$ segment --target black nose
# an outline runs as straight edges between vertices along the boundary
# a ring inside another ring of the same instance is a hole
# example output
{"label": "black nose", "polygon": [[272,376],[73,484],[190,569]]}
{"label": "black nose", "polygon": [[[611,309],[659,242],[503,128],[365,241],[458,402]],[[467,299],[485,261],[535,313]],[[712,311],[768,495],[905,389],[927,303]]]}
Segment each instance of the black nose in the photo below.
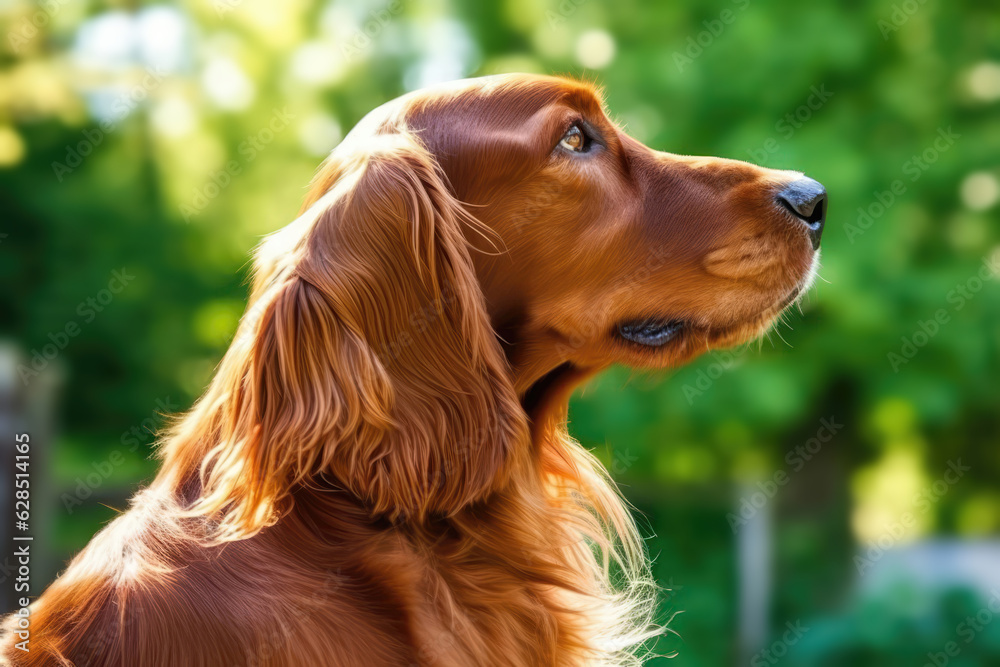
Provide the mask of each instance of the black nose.
{"label": "black nose", "polygon": [[823,185],[817,181],[806,177],[801,177],[787,185],[778,195],[777,199],[778,203],[806,224],[808,234],[814,249],[818,248],[823,230],[827,211],[827,194]]}

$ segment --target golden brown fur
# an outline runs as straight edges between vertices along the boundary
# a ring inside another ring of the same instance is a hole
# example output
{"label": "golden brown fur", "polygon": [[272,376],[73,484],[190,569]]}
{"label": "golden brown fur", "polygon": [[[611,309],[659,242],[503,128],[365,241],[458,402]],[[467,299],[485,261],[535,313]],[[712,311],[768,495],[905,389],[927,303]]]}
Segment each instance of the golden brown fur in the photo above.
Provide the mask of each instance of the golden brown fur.
{"label": "golden brown fur", "polygon": [[[14,650],[11,619],[2,652],[12,665],[145,666],[460,666],[625,665],[641,662],[644,642],[655,635],[655,593],[641,540],[626,508],[600,464],[565,432],[566,401],[574,385],[613,363],[655,368],[680,364],[707,349],[756,337],[806,284],[815,258],[806,238],[773,203],[773,190],[791,176],[737,162],[656,154],[628,137],[608,120],[592,87],[563,79],[515,75],[470,81],[401,98],[366,117],[324,164],[299,218],[264,241],[257,253],[252,295],[238,332],[204,397],[161,439],[161,472],[125,513],[97,535],[32,607],[30,653]],[[614,322],[663,314],[688,321],[680,338],[663,349],[645,349],[614,337]],[[576,117],[600,134],[601,150],[586,162],[561,154],[556,143]]]}

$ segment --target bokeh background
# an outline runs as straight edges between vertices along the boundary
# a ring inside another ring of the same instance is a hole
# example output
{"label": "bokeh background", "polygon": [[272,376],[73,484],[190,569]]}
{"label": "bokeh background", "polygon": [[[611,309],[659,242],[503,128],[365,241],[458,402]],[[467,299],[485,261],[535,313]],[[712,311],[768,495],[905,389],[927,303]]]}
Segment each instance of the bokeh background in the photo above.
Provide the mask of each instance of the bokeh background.
{"label": "bokeh background", "polygon": [[[692,366],[652,378],[617,369],[592,382],[573,401],[571,430],[608,464],[641,515],[672,630],[657,647],[677,665],[1000,665],[1000,290],[1000,229],[1000,12],[994,2],[929,0],[809,3],[790,0],[723,0],[641,3],[636,0],[364,1],[195,0],[173,3],[4,0],[0,16],[0,419],[6,453],[18,428],[33,433],[36,594],[155,471],[150,448],[163,414],[186,408],[199,396],[232,337],[244,306],[248,253],[262,235],[293,220],[318,162],[368,110],[402,93],[437,81],[509,71],[567,73],[605,85],[609,109],[635,137],[660,150],[737,158],[806,172],[826,184],[831,200],[821,280],[798,311],[759,345],[708,355]],[[4,455],[1,492],[9,506],[11,455]],[[3,567],[4,595],[9,595],[11,569]]]}

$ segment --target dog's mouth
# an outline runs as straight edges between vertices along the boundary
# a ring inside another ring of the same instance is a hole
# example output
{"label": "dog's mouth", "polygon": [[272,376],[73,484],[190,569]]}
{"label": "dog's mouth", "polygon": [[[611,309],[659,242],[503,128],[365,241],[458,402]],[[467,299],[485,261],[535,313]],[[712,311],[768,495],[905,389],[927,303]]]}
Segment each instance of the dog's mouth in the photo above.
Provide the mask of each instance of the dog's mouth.
{"label": "dog's mouth", "polygon": [[634,318],[619,322],[614,329],[613,336],[623,343],[632,347],[657,351],[668,347],[672,342],[681,347],[683,339],[698,339],[710,344],[722,341],[731,341],[743,332],[755,332],[778,316],[783,310],[795,302],[804,292],[811,282],[811,276],[779,300],[747,320],[721,325],[667,316]]}
{"label": "dog's mouth", "polygon": [[[609,363],[613,361],[639,367],[659,367],[679,365],[710,349],[729,347],[747,342],[764,334],[784,310],[795,302],[809,290],[816,276],[819,258],[814,257],[809,269],[799,282],[783,295],[775,295],[763,304],[759,312],[750,314],[743,318],[726,322],[712,322],[705,318],[677,316],[678,314],[638,314],[619,321],[610,328],[606,335],[619,346],[619,354],[623,347],[631,352],[625,358],[609,357]],[[584,356],[578,359],[564,361],[533,382],[521,396],[522,404],[527,414],[534,420],[554,398],[561,396],[582,380],[606,365],[598,358]]]}
{"label": "dog's mouth", "polygon": [[733,327],[713,326],[706,322],[699,322],[692,319],[684,319],[673,316],[647,316],[620,321],[614,328],[610,336],[624,346],[641,354],[646,353],[655,355],[658,359],[662,353],[672,354],[681,353],[693,347],[703,347],[707,341],[727,334]]}
{"label": "dog's mouth", "polygon": [[617,336],[631,343],[654,348],[662,347],[680,335],[688,325],[684,320],[652,318],[625,321],[617,325]]}

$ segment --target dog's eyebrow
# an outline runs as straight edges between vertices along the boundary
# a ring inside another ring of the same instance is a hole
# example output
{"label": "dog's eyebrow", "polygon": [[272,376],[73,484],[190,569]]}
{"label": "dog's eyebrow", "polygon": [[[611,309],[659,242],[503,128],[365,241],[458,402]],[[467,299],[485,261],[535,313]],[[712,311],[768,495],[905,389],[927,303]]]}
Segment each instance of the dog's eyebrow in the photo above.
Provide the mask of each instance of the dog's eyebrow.
{"label": "dog's eyebrow", "polygon": [[590,115],[607,117],[607,109],[602,89],[591,84],[579,82],[576,86],[565,90],[561,98],[562,102],[580,110],[585,114]]}

